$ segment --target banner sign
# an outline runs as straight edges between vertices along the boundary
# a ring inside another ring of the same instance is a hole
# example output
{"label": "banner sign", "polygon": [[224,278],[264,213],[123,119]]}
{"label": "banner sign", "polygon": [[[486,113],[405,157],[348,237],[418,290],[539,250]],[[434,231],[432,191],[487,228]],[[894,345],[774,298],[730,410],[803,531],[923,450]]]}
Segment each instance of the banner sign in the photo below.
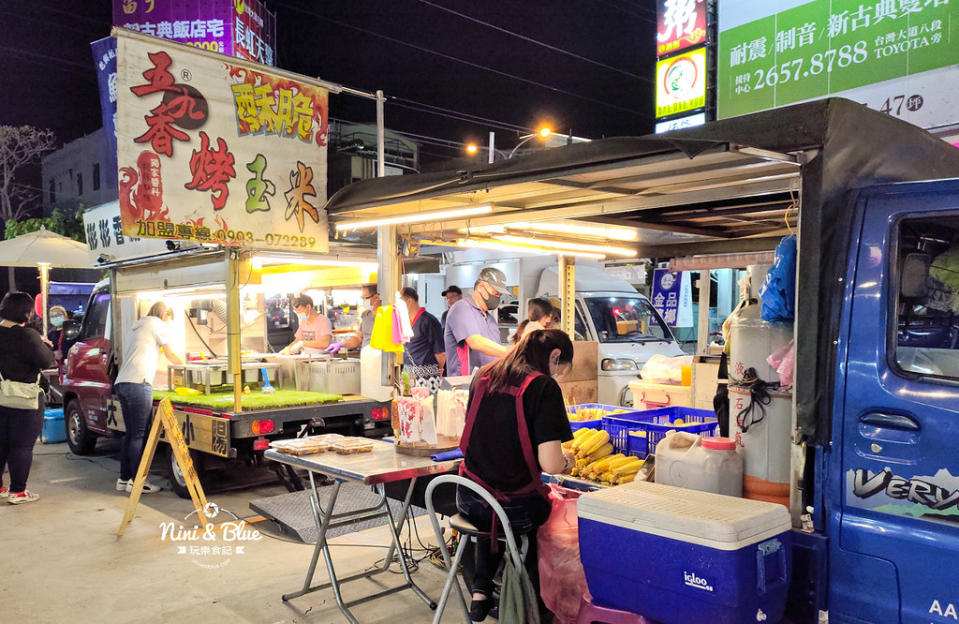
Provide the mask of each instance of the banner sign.
{"label": "banner sign", "polygon": [[690,276],[688,272],[677,272],[666,269],[654,269],[652,301],[654,307],[669,327],[693,327],[692,298]]}
{"label": "banner sign", "polygon": [[153,239],[136,239],[124,235],[119,203],[115,201],[88,209],[82,214],[86,240],[91,259],[91,265],[97,264],[97,259],[102,256],[110,262],[162,254],[168,252],[165,241]]}
{"label": "banner sign", "polygon": [[959,46],[954,44],[959,33],[959,2],[946,0],[903,0],[893,1],[814,0],[806,3],[793,0],[771,0],[761,3],[750,0],[725,0],[720,17],[718,64],[718,118],[724,118],[827,96],[844,96],[925,127],[957,122]]}
{"label": "banner sign", "polygon": [[107,37],[91,43],[91,50],[96,68],[104,139],[106,143],[105,148],[105,153],[111,160],[105,165],[113,170],[117,168],[116,154],[117,150],[116,128],[117,110],[117,94],[116,75],[117,71],[116,50],[116,40],[112,37]]}
{"label": "banner sign", "polygon": [[706,48],[699,48],[657,62],[656,111],[656,118],[671,116],[705,107],[706,99]]}
{"label": "banner sign", "polygon": [[327,172],[328,91],[307,78],[282,75],[233,63],[228,59],[155,39],[121,33],[118,37],[118,129],[119,195],[124,235],[137,237],[179,239],[260,248],[290,248],[324,252],[328,250],[328,226],[324,207]]}
{"label": "banner sign", "polygon": [[259,0],[113,0],[114,25],[157,37],[168,39],[210,51],[251,60],[268,65],[275,65],[275,48],[276,32],[275,15],[266,10]]}
{"label": "banner sign", "polygon": [[658,29],[657,34],[657,56],[662,56],[701,44],[706,42],[707,29],[706,3],[702,0],[657,0]]}

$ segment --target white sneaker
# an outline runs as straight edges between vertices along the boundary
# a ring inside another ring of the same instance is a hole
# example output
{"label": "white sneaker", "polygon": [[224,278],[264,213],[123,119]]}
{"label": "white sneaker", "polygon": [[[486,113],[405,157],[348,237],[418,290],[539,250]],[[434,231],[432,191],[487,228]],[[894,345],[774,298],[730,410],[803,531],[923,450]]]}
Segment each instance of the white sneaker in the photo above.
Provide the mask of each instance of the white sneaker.
{"label": "white sneaker", "polygon": [[127,488],[130,488],[133,481],[129,480],[117,479],[116,486],[116,490],[121,492],[126,491],[131,491]]}
{"label": "white sneaker", "polygon": [[[145,481],[142,487],[142,494],[150,494],[155,493],[163,489],[162,487]],[[134,480],[130,480],[125,487],[125,492],[132,492]]]}
{"label": "white sneaker", "polygon": [[7,498],[9,494],[9,489],[5,486],[0,486],[0,498]]}

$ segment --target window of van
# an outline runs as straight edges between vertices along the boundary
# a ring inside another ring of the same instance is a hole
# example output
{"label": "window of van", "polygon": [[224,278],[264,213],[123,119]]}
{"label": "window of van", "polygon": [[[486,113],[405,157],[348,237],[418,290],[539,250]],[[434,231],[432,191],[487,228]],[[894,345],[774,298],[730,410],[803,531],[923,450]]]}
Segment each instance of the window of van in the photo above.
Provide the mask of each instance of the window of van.
{"label": "window of van", "polygon": [[671,335],[650,303],[638,297],[606,296],[608,297],[585,297],[585,303],[597,333],[599,342],[606,343],[623,343],[636,342],[671,341]]}
{"label": "window of van", "polygon": [[897,274],[895,363],[901,371],[931,377],[959,379],[959,220],[939,218],[903,220],[898,229],[898,257]]}
{"label": "window of van", "polygon": [[92,301],[84,319],[81,335],[81,339],[87,339],[98,336],[105,336],[106,324],[109,310],[110,296],[109,292],[100,292],[93,295]]}

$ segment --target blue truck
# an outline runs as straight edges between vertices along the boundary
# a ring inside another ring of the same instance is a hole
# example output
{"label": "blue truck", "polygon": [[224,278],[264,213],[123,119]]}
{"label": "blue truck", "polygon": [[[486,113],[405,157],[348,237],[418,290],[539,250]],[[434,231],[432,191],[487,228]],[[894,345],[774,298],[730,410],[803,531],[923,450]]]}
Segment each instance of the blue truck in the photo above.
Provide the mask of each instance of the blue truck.
{"label": "blue truck", "polygon": [[420,245],[420,253],[486,227],[510,232],[513,223],[568,221],[638,227],[640,258],[677,261],[694,270],[745,266],[768,254],[790,230],[798,234],[795,397],[790,445],[793,560],[787,617],[793,622],[940,624],[959,621],[959,179],[959,149],[919,128],[846,99],[826,99],[724,120],[657,136],[606,139],[544,151],[493,165],[360,182],[338,192],[326,205],[332,221],[387,215],[396,216],[481,202],[494,206],[494,214],[438,224],[412,223],[397,227],[397,234]]}

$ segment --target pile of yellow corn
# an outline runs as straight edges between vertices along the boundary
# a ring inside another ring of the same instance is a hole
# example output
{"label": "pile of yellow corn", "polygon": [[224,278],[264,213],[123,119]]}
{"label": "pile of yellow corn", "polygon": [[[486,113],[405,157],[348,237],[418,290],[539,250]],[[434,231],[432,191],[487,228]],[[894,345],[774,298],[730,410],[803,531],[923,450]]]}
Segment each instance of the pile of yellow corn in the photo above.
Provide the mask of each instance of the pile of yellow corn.
{"label": "pile of yellow corn", "polygon": [[636,457],[627,457],[620,453],[612,454],[613,448],[607,431],[583,428],[576,431],[573,440],[564,444],[565,448],[576,456],[576,461],[570,475],[602,482],[608,485],[614,485],[631,482],[644,462]]}

